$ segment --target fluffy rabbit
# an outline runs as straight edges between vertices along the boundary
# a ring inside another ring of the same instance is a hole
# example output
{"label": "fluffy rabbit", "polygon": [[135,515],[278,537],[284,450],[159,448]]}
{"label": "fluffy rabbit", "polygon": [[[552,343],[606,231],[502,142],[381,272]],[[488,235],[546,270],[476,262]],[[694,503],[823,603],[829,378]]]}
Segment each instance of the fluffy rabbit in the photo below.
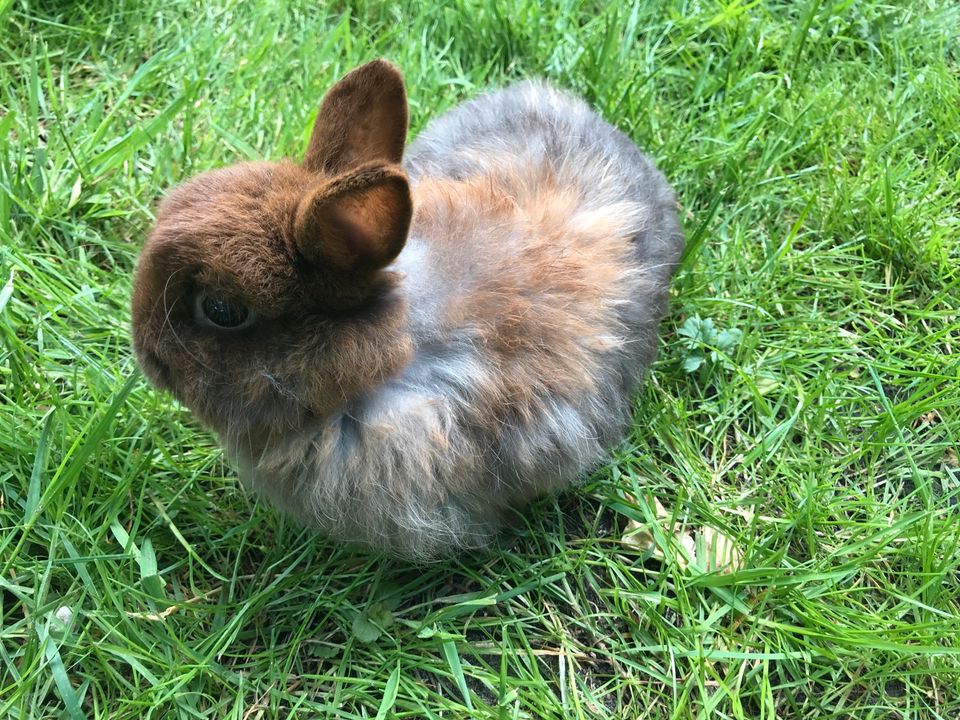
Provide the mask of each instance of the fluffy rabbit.
{"label": "fluffy rabbit", "polygon": [[542,83],[526,82],[469,101],[433,122],[414,142],[402,163],[408,121],[403,76],[386,61],[373,61],[344,76],[322,102],[303,162],[247,163],[203,173],[169,192],[136,268],[133,308],[134,349],[149,380],[170,392],[218,434],[242,479],[282,509],[335,538],[410,557],[427,558],[488,542],[508,515],[538,495],[568,486],[600,463],[629,427],[633,394],[657,347],[657,327],[683,243],[673,194],[663,176],[627,137],[603,121],[581,101]]}

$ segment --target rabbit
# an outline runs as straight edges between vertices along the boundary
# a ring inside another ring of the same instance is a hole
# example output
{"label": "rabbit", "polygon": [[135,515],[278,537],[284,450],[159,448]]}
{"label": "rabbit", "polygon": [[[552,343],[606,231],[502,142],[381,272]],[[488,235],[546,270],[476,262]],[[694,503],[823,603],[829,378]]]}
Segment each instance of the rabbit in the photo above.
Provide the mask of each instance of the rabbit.
{"label": "rabbit", "polygon": [[569,487],[601,464],[630,427],[633,398],[658,346],[657,326],[667,307],[669,285],[684,243],[674,194],[661,172],[627,137],[596,115],[583,101],[542,81],[527,81],[474,98],[431,122],[404,154],[408,115],[404,77],[389,61],[375,60],[348,73],[324,96],[302,161],[249,162],[201,173],[167,193],[136,266],[132,299],[133,346],[148,381],[170,392],[217,435],[243,481],[282,510],[333,539],[423,561],[485,546],[531,499]]}

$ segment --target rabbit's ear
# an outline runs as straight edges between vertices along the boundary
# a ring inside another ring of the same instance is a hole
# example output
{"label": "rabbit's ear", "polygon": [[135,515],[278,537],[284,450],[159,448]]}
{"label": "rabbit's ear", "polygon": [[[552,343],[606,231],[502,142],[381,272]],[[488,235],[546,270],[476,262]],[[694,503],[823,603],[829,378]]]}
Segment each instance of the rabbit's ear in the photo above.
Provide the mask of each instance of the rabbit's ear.
{"label": "rabbit's ear", "polygon": [[412,202],[407,178],[398,166],[367,166],[325,183],[309,192],[299,203],[296,209],[293,228],[294,238],[298,250],[310,262],[328,265],[342,271],[368,271],[382,268],[397,256],[405,244],[412,214]]}
{"label": "rabbit's ear", "polygon": [[350,72],[331,88],[322,102],[303,161],[304,168],[316,172],[339,173],[369,162],[400,164],[402,157],[407,129],[408,115],[406,95],[403,78],[399,70],[387,61],[380,59],[364,65]]}

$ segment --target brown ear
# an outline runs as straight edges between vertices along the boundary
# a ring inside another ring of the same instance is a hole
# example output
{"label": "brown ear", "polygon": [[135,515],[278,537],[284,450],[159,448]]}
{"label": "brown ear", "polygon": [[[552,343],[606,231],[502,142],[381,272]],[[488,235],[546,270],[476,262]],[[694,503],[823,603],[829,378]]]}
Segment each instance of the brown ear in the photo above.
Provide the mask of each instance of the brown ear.
{"label": "brown ear", "polygon": [[322,102],[303,161],[303,167],[315,172],[339,173],[365,163],[374,162],[400,164],[406,137],[408,117],[406,94],[402,74],[391,64],[383,59],[370,62],[350,72],[331,88]]}
{"label": "brown ear", "polygon": [[397,256],[405,244],[412,213],[412,202],[406,176],[398,166],[367,166],[325,183],[310,192],[298,204],[294,220],[294,236],[298,251],[311,262],[328,264],[341,271],[372,270],[382,268]]}

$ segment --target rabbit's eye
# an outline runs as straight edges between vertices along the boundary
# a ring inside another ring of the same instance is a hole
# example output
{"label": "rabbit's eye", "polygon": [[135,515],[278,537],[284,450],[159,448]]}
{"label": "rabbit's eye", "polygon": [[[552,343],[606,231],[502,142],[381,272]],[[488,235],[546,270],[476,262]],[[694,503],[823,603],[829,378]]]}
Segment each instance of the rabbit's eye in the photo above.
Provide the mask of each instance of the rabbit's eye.
{"label": "rabbit's eye", "polygon": [[236,330],[245,328],[251,324],[255,318],[254,311],[241,304],[201,292],[197,295],[196,304],[196,312],[199,322],[222,329]]}

